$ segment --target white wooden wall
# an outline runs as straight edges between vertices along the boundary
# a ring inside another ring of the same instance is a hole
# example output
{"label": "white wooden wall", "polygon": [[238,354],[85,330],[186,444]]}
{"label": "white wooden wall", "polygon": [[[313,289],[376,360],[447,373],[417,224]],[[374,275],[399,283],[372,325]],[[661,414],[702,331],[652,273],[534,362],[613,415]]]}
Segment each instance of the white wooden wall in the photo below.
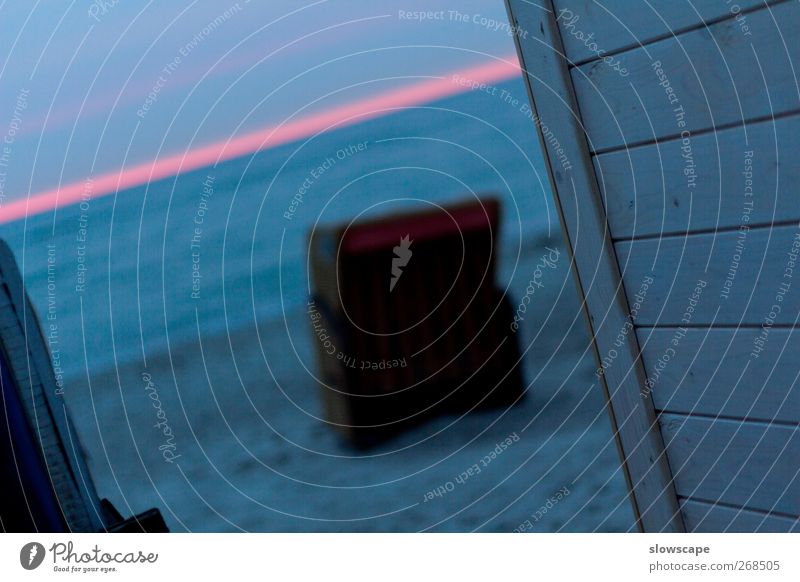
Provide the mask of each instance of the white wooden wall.
{"label": "white wooden wall", "polygon": [[[510,15],[519,32],[517,42],[535,110],[571,156],[575,169],[565,172],[550,142],[543,140],[556,196],[600,359],[614,342],[603,328],[609,318],[633,320],[635,331],[625,348],[635,351],[622,375],[610,368],[604,375],[616,423],[623,414],[656,419],[646,459],[632,457],[628,432],[641,441],[648,431],[627,424],[620,427],[619,440],[639,515],[643,506],[662,508],[640,523],[645,530],[736,531],[800,531],[800,330],[800,16],[800,1],[650,0],[507,0]],[[660,469],[647,460],[661,448],[666,452],[668,478],[660,483],[665,493],[658,499],[636,487],[642,477]],[[673,494],[680,509],[680,523],[666,519]],[[597,285],[608,289],[590,301]],[[644,298],[636,295],[651,278]],[[615,290],[615,277],[621,277],[622,289]]]}

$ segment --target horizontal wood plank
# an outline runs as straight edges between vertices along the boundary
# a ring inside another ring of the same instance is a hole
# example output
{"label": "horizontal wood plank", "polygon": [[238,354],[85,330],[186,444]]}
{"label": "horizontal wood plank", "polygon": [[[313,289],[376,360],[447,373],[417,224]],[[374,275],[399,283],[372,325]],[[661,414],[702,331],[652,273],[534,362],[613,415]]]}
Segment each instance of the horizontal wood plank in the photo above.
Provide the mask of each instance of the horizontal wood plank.
{"label": "horizontal wood plank", "polygon": [[676,491],[680,497],[696,498],[758,510],[776,512],[797,516],[800,511],[800,429],[794,427],[718,419],[711,419],[664,414],[659,418],[670,464],[675,480]]}
{"label": "horizontal wood plank", "polygon": [[572,75],[591,151],[602,151],[678,135],[690,136],[693,132],[799,110],[800,98],[793,63],[800,61],[800,43],[788,41],[800,37],[800,2],[787,2],[752,12],[746,16],[752,33],[745,35],[736,19],[731,19],[617,55],[620,65],[628,71],[626,77],[603,61],[595,61],[572,69]]}
{"label": "horizontal wood plank", "polygon": [[774,325],[795,324],[800,313],[800,265],[797,254],[800,250],[800,229],[794,225],[778,227],[619,242],[616,246],[628,295],[635,294],[645,278],[651,277],[652,281],[636,315],[635,323],[641,326],[742,325],[766,326],[765,341],[770,342],[769,334]]}
{"label": "horizontal wood plank", "polygon": [[633,47],[639,47],[657,38],[680,34],[687,29],[721,18],[735,18],[736,14],[764,4],[764,0],[738,0],[735,5],[717,0],[652,0],[638,5],[632,10],[629,0],[556,0],[554,4],[566,54],[572,62],[581,62],[598,58],[598,52],[603,51],[600,56]]}
{"label": "horizontal wood plank", "polygon": [[682,511],[688,531],[700,533],[747,533],[751,532],[770,533],[781,533],[800,532],[800,520],[757,512],[749,510],[711,504],[693,500],[683,499],[682,504]]}
{"label": "horizontal wood plank", "polygon": [[689,181],[684,173],[686,161],[682,155],[682,141],[678,139],[595,156],[594,161],[605,202],[612,237],[616,239],[750,225],[769,224],[776,220],[800,220],[800,207],[797,203],[797,189],[800,182],[800,116],[791,116],[699,135],[692,140],[693,160],[698,170],[695,181]]}
{"label": "horizontal wood plank", "polygon": [[800,423],[800,360],[796,357],[800,350],[800,330],[775,329],[764,349],[757,358],[750,357],[755,341],[760,333],[759,329],[743,329],[695,328],[684,331],[671,328],[639,328],[637,332],[643,352],[643,358],[651,385],[649,391],[657,411],[665,411]]}

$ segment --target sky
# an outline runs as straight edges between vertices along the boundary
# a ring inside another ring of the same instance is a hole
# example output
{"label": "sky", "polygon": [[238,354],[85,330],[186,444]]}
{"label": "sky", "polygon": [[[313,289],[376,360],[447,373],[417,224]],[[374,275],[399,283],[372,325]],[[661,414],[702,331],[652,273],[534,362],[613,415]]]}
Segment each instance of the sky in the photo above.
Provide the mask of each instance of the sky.
{"label": "sky", "polygon": [[497,82],[519,74],[503,1],[398,1],[360,2],[345,0],[296,1],[140,2],[121,0],[14,2],[0,2],[0,223],[80,200],[90,182],[93,197],[303,137],[345,123],[353,123],[401,107],[427,102],[471,89],[453,82],[454,73],[476,81]]}

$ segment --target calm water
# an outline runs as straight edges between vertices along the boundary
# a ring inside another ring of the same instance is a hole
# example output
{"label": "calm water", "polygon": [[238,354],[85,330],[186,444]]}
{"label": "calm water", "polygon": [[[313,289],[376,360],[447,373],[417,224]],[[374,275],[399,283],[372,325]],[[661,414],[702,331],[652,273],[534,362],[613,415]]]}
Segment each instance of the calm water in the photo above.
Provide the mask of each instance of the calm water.
{"label": "calm water", "polygon": [[[531,305],[519,333],[528,396],[514,408],[432,420],[371,455],[353,454],[316,417],[320,412],[311,330],[302,313],[307,294],[306,240],[314,225],[457,201],[477,193],[494,192],[504,203],[497,284],[507,289],[513,306],[521,299],[546,244],[557,245],[560,237],[531,120],[523,112],[479,91],[417,108],[153,184],[3,227],[3,235],[13,246],[67,382],[66,397],[99,492],[128,514],[159,506],[173,530],[345,531],[486,530],[512,531],[565,486],[572,494],[538,524],[536,531],[627,530],[633,522],[601,394],[595,387],[585,332],[565,254]],[[436,503],[424,501],[426,493],[454,479],[512,434],[521,438],[486,471]],[[181,457],[175,464],[163,461],[151,398],[143,391],[141,371],[151,373]],[[502,86],[526,103],[521,80]]]}
{"label": "calm water", "polygon": [[[518,255],[547,234],[560,235],[546,188],[546,175],[531,123],[524,111],[483,92],[473,92],[308,139],[304,141],[109,196],[2,227],[23,268],[27,288],[43,319],[52,324],[66,375],[89,369],[107,368],[115,357],[120,363],[197,337],[198,324],[203,334],[238,328],[255,319],[272,318],[306,300],[306,239],[313,225],[456,201],[484,191],[496,193],[504,202],[501,260],[502,285],[524,286],[527,273],[512,276]],[[523,82],[515,80],[501,86],[526,103]]]}

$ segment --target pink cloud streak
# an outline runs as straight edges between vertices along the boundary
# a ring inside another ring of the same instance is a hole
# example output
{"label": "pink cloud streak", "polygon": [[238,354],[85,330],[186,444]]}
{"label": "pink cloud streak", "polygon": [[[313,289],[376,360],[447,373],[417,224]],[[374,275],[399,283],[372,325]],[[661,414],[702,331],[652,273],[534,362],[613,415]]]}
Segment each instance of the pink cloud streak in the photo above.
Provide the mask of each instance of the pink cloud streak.
{"label": "pink cloud streak", "polygon": [[[416,106],[467,91],[468,87],[454,81],[456,75],[477,83],[496,83],[521,75],[516,55],[511,55],[504,58],[450,73],[442,77],[420,81],[408,86],[382,93],[278,125],[260,129],[235,138],[218,141],[186,151],[92,177],[91,186],[92,199],[103,196],[253,153],[302,139],[334,127],[343,127],[392,113],[393,109]],[[10,202],[0,208],[0,224],[9,222],[80,202],[87,188],[86,179],[32,194],[27,198]]]}

